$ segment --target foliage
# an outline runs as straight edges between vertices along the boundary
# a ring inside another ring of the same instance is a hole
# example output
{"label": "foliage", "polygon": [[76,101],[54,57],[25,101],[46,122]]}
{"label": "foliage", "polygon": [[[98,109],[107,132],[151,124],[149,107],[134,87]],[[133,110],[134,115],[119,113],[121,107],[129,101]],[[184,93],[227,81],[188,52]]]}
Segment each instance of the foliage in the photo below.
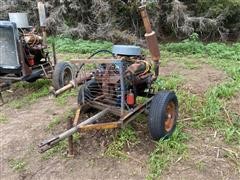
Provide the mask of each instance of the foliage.
{"label": "foliage", "polygon": [[48,125],[47,128],[47,130],[53,130],[58,125],[62,122],[66,122],[66,121],[70,119],[68,118],[72,118],[74,117],[74,113],[72,109],[68,110],[66,110],[62,117],[56,116],[58,117],[54,117]]}
{"label": "foliage", "polygon": [[223,12],[227,7],[228,11],[226,12],[229,17],[233,17],[235,15],[239,13],[240,3],[240,1],[238,0],[210,0],[212,1],[206,0],[198,0],[197,2],[198,10],[199,12],[203,12],[209,10],[209,13],[213,15],[211,16],[216,16]]}
{"label": "foliage", "polygon": [[236,43],[231,45],[223,43],[213,43],[205,44],[202,42],[198,41],[194,34],[194,38],[193,36],[190,38],[178,43],[168,43],[162,46],[162,49],[170,52],[179,54],[188,55],[194,55],[207,56],[218,59],[230,59],[238,61],[240,61],[240,43]]}
{"label": "foliage", "polygon": [[[199,64],[204,63],[210,64],[215,67],[224,71],[229,76],[227,80],[208,90],[203,97],[196,96],[181,89],[181,83],[177,83],[177,78],[175,77],[169,78],[169,76],[163,77],[156,81],[156,86],[159,87],[169,89],[179,89],[176,91],[179,102],[179,108],[180,117],[191,120],[186,124],[195,128],[209,128],[217,132],[223,137],[225,142],[231,147],[238,147],[240,144],[240,122],[239,115],[233,112],[228,105],[230,99],[232,99],[240,90],[240,47],[240,43],[236,43],[231,45],[222,43],[213,43],[205,44],[199,41],[198,36],[194,35],[180,43],[170,43],[162,46],[162,50],[170,53],[166,57],[176,56],[179,62],[184,63],[189,62],[193,64],[192,61],[199,63]],[[156,156],[160,159],[155,158],[151,161],[152,156],[150,156],[150,166],[155,167],[155,171],[151,172],[150,175],[151,179],[161,173],[162,169],[166,168],[172,159],[167,156],[169,154],[164,151],[163,155]],[[236,157],[229,156],[228,158],[235,161]],[[203,167],[199,163],[199,168]],[[168,83],[163,81],[164,78]],[[170,86],[165,86],[170,83]],[[154,150],[157,151],[158,147]]]}
{"label": "foliage", "polygon": [[108,156],[113,157],[117,157],[124,158],[128,157],[122,152],[126,144],[130,144],[135,145],[138,141],[138,139],[134,130],[131,126],[127,126],[127,127],[123,129],[118,133],[117,137],[115,137],[114,141],[109,145],[107,150],[106,153]]}
{"label": "foliage", "polygon": [[31,83],[21,82],[17,83],[15,87],[13,88],[20,90],[20,89],[24,89],[28,92],[21,96],[21,99],[16,99],[10,102],[9,105],[10,106],[14,108],[20,109],[21,108],[24,106],[28,105],[34,102],[41,97],[45,96],[49,94],[49,88],[48,88],[51,82],[51,81],[43,79],[40,79],[33,83]]}
{"label": "foliage", "polygon": [[158,77],[158,78],[154,84],[155,88],[157,91],[164,90],[176,90],[178,88],[182,81],[182,77],[178,75],[174,74],[172,74],[166,77]]}
{"label": "foliage", "polygon": [[179,111],[181,114],[181,118],[189,118],[190,115],[191,117],[191,119],[195,120],[198,115],[199,110],[202,106],[202,104],[199,97],[190,93],[180,89],[181,90],[176,91],[176,94],[178,98],[179,106]]}
{"label": "foliage", "polygon": [[2,113],[0,113],[0,125],[2,123],[3,124],[7,122],[8,120],[8,118]]}
{"label": "foliage", "polygon": [[179,158],[183,158],[184,155],[187,151],[187,146],[184,144],[187,139],[188,141],[188,136],[182,130],[182,126],[178,126],[178,127],[174,133],[169,139],[165,140],[161,140],[157,142],[155,150],[150,154],[149,165],[150,174],[148,175],[147,179],[155,179],[160,175],[161,175],[164,169]]}
{"label": "foliage", "polygon": [[24,160],[20,159],[12,159],[9,161],[10,165],[10,166],[14,171],[19,172],[24,171],[26,167],[27,164]]}
{"label": "foliage", "polygon": [[[142,38],[144,34],[144,30],[142,22],[138,12],[138,8],[141,4],[139,0],[133,0],[129,1],[123,0],[91,0],[87,1],[67,0],[46,0],[46,5],[50,15],[47,21],[47,31],[51,34],[63,34],[68,36],[89,39],[99,39],[110,40],[116,42],[131,42],[138,37]],[[228,35],[236,34],[236,36],[239,36],[240,23],[239,24],[240,14],[240,5],[239,0],[170,0],[166,1],[162,0],[156,0],[154,1],[146,1],[150,18],[158,36],[164,39],[164,37],[173,36],[174,33],[180,30],[187,31],[186,35],[190,35],[190,32],[201,32],[201,38],[216,39],[215,35],[211,36],[214,32],[218,38],[222,35],[220,31]],[[38,26],[38,17],[36,11],[36,1],[25,0],[23,1],[12,1],[2,0],[0,10],[2,12],[0,16],[1,19],[7,19],[7,12],[29,12],[30,24]],[[174,7],[174,4],[181,4],[182,9]],[[168,21],[170,19],[177,21],[174,25]]]}
{"label": "foliage", "polygon": [[92,53],[98,50],[103,49],[109,49],[112,47],[112,43],[105,41],[96,40],[96,41],[83,40],[83,39],[74,40],[70,38],[63,37],[59,37],[55,38],[51,37],[49,39],[50,42],[55,41],[56,45],[56,48],[58,52],[65,52],[74,53],[85,54]]}
{"label": "foliage", "polygon": [[74,97],[77,93],[77,89],[72,89],[74,90],[71,90],[66,93],[64,93],[58,96],[56,99],[57,104],[61,106],[65,106],[70,97]]}
{"label": "foliage", "polygon": [[42,158],[43,160],[47,160],[53,157],[54,156],[58,155],[59,154],[63,156],[63,155],[66,151],[68,146],[68,143],[65,139],[64,141],[60,141],[57,145],[50,149],[48,151],[43,154]]}

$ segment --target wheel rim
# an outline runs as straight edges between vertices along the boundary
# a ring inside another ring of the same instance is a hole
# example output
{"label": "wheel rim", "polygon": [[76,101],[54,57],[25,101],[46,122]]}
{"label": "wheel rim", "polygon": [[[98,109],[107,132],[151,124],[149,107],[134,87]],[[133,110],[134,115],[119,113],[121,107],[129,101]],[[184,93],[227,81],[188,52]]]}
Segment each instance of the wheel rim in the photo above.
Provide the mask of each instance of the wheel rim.
{"label": "wheel rim", "polygon": [[72,79],[72,74],[70,69],[68,68],[67,67],[64,71],[63,78],[64,86],[68,84]]}
{"label": "wheel rim", "polygon": [[166,110],[166,117],[167,115],[165,122],[165,129],[167,132],[171,131],[174,125],[174,123],[176,115],[176,110],[175,112],[176,107],[173,101],[172,101],[168,103]]}

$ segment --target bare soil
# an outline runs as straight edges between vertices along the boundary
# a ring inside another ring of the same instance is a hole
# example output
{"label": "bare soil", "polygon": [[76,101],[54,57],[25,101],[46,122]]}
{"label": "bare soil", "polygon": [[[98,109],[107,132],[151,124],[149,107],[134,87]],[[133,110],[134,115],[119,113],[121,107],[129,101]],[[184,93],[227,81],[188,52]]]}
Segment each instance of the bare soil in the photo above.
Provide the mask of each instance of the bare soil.
{"label": "bare soil", "polygon": [[[188,143],[188,153],[187,157],[179,157],[179,161],[169,168],[164,174],[163,179],[194,179],[198,180],[205,179],[209,179],[213,180],[218,179],[231,179],[235,180],[239,179],[240,173],[235,167],[235,162],[230,158],[228,158],[229,153],[234,149],[230,150],[227,145],[223,142],[223,139],[219,133],[210,129],[198,131],[195,129],[185,129],[185,131],[189,133],[191,137]],[[236,147],[234,150],[234,153],[240,153],[239,148]]]}
{"label": "bare soil", "polygon": [[176,74],[182,76],[184,79],[183,88],[188,91],[189,91],[194,94],[201,95],[202,95],[211,87],[213,87],[227,79],[227,75],[223,72],[214,68],[207,64],[199,64],[198,63],[199,67],[192,69],[187,69],[182,65],[176,62],[172,61],[163,67],[161,67],[159,71],[161,76],[168,76],[172,74]]}
{"label": "bare soil", "polygon": [[240,93],[239,93],[231,99],[229,104],[229,108],[238,115],[240,116]]}
{"label": "bare soil", "polygon": [[[43,140],[47,139],[57,132],[60,132],[66,129],[66,121],[55,127],[55,133],[47,130],[47,127],[54,117],[64,116],[65,111],[77,106],[75,98],[71,98],[67,104],[63,106],[56,105],[54,98],[45,97],[40,99],[35,103],[20,109],[13,109],[6,105],[0,107],[0,112],[7,117],[7,122],[0,124],[0,137],[1,141],[0,148],[1,161],[0,166],[0,179],[124,179],[145,179],[149,171],[148,170],[147,162],[150,154],[154,149],[154,143],[149,136],[147,128],[146,122],[140,123],[134,121],[133,126],[139,138],[139,143],[136,145],[128,145],[124,150],[128,157],[127,159],[122,159],[109,157],[104,153],[107,147],[112,141],[118,130],[110,131],[104,131],[86,132],[82,134],[80,139],[75,146],[77,154],[74,158],[70,158],[63,154],[55,154],[48,159],[44,159],[44,154],[38,153],[37,145]],[[203,131],[188,128],[187,121],[185,130],[191,137],[187,143],[188,149],[188,153],[187,157],[181,157],[169,167],[165,170],[162,179],[239,179],[240,173],[236,170],[234,162],[226,155],[228,152],[227,147],[224,143],[222,137],[216,132],[210,129]],[[199,69],[186,69],[177,63],[171,62],[167,66],[160,69],[161,75],[167,76],[173,72],[181,75],[187,80],[183,87],[200,96],[209,88],[225,80],[227,77],[224,72],[217,70],[206,64],[201,65]],[[27,164],[23,171],[14,171],[10,162],[14,159],[21,159]],[[239,105],[239,95],[236,99],[236,106]],[[239,149],[234,150],[239,153]]]}
{"label": "bare soil", "polygon": [[[55,104],[53,99],[46,97],[41,99],[36,103],[19,110],[14,110],[4,105],[1,110],[7,118],[8,122],[4,124],[0,124],[1,152],[1,170],[0,179],[79,179],[77,178],[91,179],[143,179],[147,174],[146,161],[151,150],[148,145],[149,143],[142,141],[134,149],[134,151],[128,153],[132,160],[125,160],[110,158],[104,155],[105,145],[111,141],[111,137],[114,132],[105,134],[100,132],[84,133],[81,138],[80,144],[76,145],[77,156],[73,158],[68,158],[64,155],[56,155],[47,160],[43,158],[44,155],[38,153],[37,145],[42,141],[52,136],[50,132],[46,130],[49,123],[50,123],[54,116],[61,116],[64,112],[63,107]],[[14,172],[10,165],[10,161],[14,159],[20,159],[27,163],[26,170],[19,172]],[[72,100],[64,107],[71,108],[78,105]],[[63,125],[62,129],[57,131],[63,131],[66,127],[66,123],[60,123]],[[143,136],[149,137],[146,132],[142,131]],[[147,138],[147,141],[152,141]]]}

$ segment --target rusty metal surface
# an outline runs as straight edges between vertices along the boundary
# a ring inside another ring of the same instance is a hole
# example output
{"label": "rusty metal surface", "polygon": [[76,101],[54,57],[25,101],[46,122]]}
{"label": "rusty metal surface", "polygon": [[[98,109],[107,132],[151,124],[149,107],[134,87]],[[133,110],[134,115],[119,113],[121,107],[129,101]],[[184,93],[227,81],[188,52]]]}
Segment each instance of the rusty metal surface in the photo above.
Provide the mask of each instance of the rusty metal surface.
{"label": "rusty metal surface", "polygon": [[[73,156],[74,155],[73,142],[73,135],[72,135],[68,137],[68,155]],[[70,129],[73,127],[73,122],[71,118],[69,118],[68,121],[67,128]]]}
{"label": "rusty metal surface", "polygon": [[144,5],[142,6],[140,6],[139,9],[141,15],[144,25],[146,32],[147,33],[151,33],[152,31],[152,30],[149,18],[146,10],[146,6]]}
{"label": "rusty metal surface", "polygon": [[26,76],[31,74],[32,72],[32,68],[31,68],[26,64],[24,55],[24,51],[22,42],[21,39],[18,43],[18,51],[19,55],[20,63],[22,67],[22,72],[23,76]]}
{"label": "rusty metal surface", "polygon": [[107,129],[113,129],[121,127],[121,122],[111,122],[107,123],[100,123],[88,125],[83,126],[79,129],[80,131],[85,130],[91,130],[96,129],[94,130]]}
{"label": "rusty metal surface", "polygon": [[150,32],[152,33],[146,33],[145,36],[149,50],[151,54],[153,62],[154,61],[159,61],[160,57],[160,52],[158,43],[156,35],[154,31]]}
{"label": "rusty metal surface", "polygon": [[144,25],[146,32],[145,36],[149,50],[152,56],[152,60],[157,61],[159,61],[160,57],[160,52],[156,35],[154,31],[152,30],[149,18],[146,10],[146,6],[144,5],[142,6],[140,6],[139,9]]}
{"label": "rusty metal surface", "polygon": [[132,120],[134,120],[131,118],[135,118],[137,114],[142,113],[145,109],[147,105],[151,102],[153,97],[150,98],[144,103],[140,105],[139,105],[130,112],[129,113],[122,117],[121,117],[120,121],[124,122],[121,124],[124,124],[131,121]]}
{"label": "rusty metal surface", "polygon": [[[118,116],[121,116],[121,111],[120,113],[119,108],[112,106],[110,106],[101,102],[95,101],[89,103],[86,105],[88,105],[95,108],[99,110],[102,110],[106,108],[109,108],[109,111],[114,114]],[[124,112],[127,113],[127,111]]]}
{"label": "rusty metal surface", "polygon": [[43,142],[39,144],[39,152],[42,153],[56,145],[60,141],[69,137],[75,133],[82,127],[86,125],[91,124],[106,114],[109,110],[110,109],[104,109],[104,110],[87,119],[76,126],[75,126],[60,134],[48,140],[44,141]]}
{"label": "rusty metal surface", "polygon": [[89,130],[98,129],[96,130],[105,129],[111,129],[123,127],[126,124],[135,119],[138,114],[142,113],[149,104],[153,98],[149,98],[146,102],[138,106],[131,111],[126,114],[118,117],[120,118],[116,121],[101,123],[92,124],[96,121],[100,119],[108,112],[110,112],[110,108],[106,108],[90,118],[85,120],[79,124],[74,124],[79,121],[81,109],[79,108],[76,112],[74,120],[69,119],[68,124],[68,130],[57,136],[48,140],[43,142],[39,145],[39,149],[41,153],[51,148],[55,145],[60,141],[66,138],[68,138],[69,148],[69,154],[73,156],[74,150],[72,136],[74,133],[79,132],[82,130]]}
{"label": "rusty metal surface", "polygon": [[[151,26],[146,9],[146,5],[139,8],[146,31],[145,37],[153,60],[154,74],[151,72],[152,64],[148,63],[142,55],[136,56],[128,56],[125,52],[129,52],[124,45],[124,54],[113,56],[115,58],[105,59],[101,58],[97,59],[74,59],[70,61],[78,67],[78,72],[75,79],[67,85],[55,92],[55,94],[59,94],[68,90],[81,84],[78,97],[78,102],[79,108],[76,112],[73,122],[73,127],[65,132],[51,139],[40,144],[40,151],[43,152],[65,138],[68,138],[69,142],[69,151],[73,151],[72,134],[76,132],[81,132],[82,130],[105,129],[111,129],[123,127],[128,123],[136,118],[137,115],[144,112],[149,106],[153,98],[154,92],[153,88],[151,87],[152,83],[158,77],[160,52],[156,35]],[[81,122],[81,108],[85,105],[101,111],[93,116]],[[142,96],[150,98],[145,103],[139,104],[136,103],[136,96]],[[131,94],[135,99],[131,105],[126,99]],[[114,119],[108,119],[107,113],[110,113],[113,117],[118,116]]]}

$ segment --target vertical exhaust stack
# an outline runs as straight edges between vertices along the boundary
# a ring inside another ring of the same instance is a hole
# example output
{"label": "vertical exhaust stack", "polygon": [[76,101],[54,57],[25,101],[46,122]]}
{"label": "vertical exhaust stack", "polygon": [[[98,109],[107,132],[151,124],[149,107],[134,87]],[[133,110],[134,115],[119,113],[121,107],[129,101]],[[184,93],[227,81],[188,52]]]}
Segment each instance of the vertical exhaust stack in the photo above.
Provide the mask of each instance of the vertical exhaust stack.
{"label": "vertical exhaust stack", "polygon": [[[45,4],[45,0],[38,0],[37,5],[39,16],[40,28],[41,26],[42,31],[43,41],[43,45],[47,45],[47,37],[46,26],[47,14]],[[55,44],[56,43],[52,42],[52,47],[53,55],[54,67],[57,63],[56,54],[55,48]]]}
{"label": "vertical exhaust stack", "polygon": [[147,42],[148,48],[151,54],[153,62],[154,62],[154,70],[155,74],[154,75],[153,80],[156,80],[159,74],[159,68],[160,52],[158,43],[157,39],[156,34],[152,29],[149,19],[146,9],[146,5],[142,5],[144,6],[140,6],[139,9],[144,25],[146,31],[145,36]]}
{"label": "vertical exhaust stack", "polygon": [[45,28],[46,28],[46,14],[45,5],[43,0],[39,0],[37,4],[39,16],[40,26],[42,30],[43,38],[43,44],[46,45],[47,43],[47,36]]}

